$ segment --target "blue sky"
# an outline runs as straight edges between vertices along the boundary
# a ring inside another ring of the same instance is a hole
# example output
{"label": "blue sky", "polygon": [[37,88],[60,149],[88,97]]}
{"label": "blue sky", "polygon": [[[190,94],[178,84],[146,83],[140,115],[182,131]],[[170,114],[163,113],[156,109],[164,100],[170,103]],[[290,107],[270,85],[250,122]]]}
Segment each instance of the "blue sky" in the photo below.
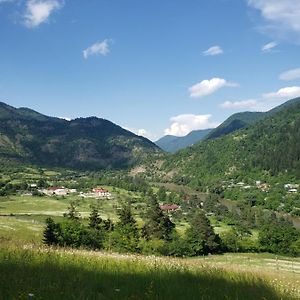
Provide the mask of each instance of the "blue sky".
{"label": "blue sky", "polygon": [[94,116],[108,119],[139,134],[154,140],[166,134],[182,136],[193,130],[216,126],[234,112],[249,110],[264,111],[300,94],[300,0],[154,0],[0,0],[0,100],[17,107],[23,106],[31,108],[48,115],[67,118]]}

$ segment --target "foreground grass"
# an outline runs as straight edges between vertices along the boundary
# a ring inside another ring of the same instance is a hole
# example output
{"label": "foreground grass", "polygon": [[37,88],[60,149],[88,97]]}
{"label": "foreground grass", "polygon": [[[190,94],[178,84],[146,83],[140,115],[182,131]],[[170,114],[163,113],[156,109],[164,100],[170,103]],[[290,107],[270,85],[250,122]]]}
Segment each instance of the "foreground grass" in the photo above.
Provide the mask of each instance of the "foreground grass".
{"label": "foreground grass", "polygon": [[38,250],[30,249],[2,248],[0,252],[0,299],[113,299],[238,299],[245,300],[250,299],[295,299],[287,293],[283,293],[270,285],[265,279],[253,274],[233,271],[227,271],[199,261],[193,265],[187,264],[185,260],[162,258],[118,255],[93,252],[53,250],[47,248]]}

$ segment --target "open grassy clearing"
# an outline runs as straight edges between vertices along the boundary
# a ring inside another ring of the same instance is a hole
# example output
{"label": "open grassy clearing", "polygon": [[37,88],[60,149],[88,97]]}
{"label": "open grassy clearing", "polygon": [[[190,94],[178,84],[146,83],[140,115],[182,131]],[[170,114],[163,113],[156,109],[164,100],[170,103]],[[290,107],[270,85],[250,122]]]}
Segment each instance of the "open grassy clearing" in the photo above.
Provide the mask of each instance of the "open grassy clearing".
{"label": "open grassy clearing", "polygon": [[130,200],[134,202],[133,207],[139,204],[143,205],[145,203],[141,202],[140,194],[129,192],[125,190],[109,187],[104,187],[113,192],[114,198],[112,199],[106,199],[84,198],[79,195],[57,196],[47,196],[41,197],[22,195],[4,197],[0,197],[0,215],[21,214],[27,214],[31,215],[40,214],[56,216],[62,216],[66,211],[69,205],[70,201],[76,201],[78,204],[78,210],[82,216],[86,216],[89,214],[91,205],[95,205],[99,206],[103,216],[116,218],[116,208],[120,207],[122,202]]}
{"label": "open grassy clearing", "polygon": [[140,216],[141,210],[146,206],[142,199],[140,193],[129,192],[123,189],[105,186],[104,187],[113,193],[113,199],[104,199],[86,198],[76,195],[69,195],[64,197],[60,196],[46,196],[42,197],[32,196],[24,196],[20,195],[4,197],[0,197],[0,237],[10,240],[13,244],[15,242],[42,244],[42,234],[44,227],[46,218],[50,216],[56,221],[59,221],[67,210],[71,201],[76,201],[78,204],[78,211],[83,218],[88,218],[91,209],[91,205],[95,205],[99,207],[100,216],[104,219],[110,219],[116,222],[118,218],[117,212],[123,202],[131,201],[134,215],[137,221],[138,225],[142,226],[142,219]]}
{"label": "open grassy clearing", "polygon": [[[71,200],[78,200],[78,209],[82,217],[87,217],[90,211],[90,204],[98,204],[102,218],[117,220],[117,211],[122,202],[131,200],[135,217],[141,226],[140,214],[144,205],[141,194],[106,186],[114,195],[114,199],[102,199],[84,198],[77,196],[55,197],[12,196],[0,198],[0,244],[8,246],[0,248],[1,256],[0,268],[3,275],[11,269],[12,275],[5,276],[1,288],[7,297],[2,299],[28,299],[28,294],[34,294],[35,299],[190,299],[296,299],[300,296],[300,259],[292,259],[266,254],[229,254],[191,259],[175,259],[134,256],[127,256],[102,252],[96,252],[65,250],[50,251],[45,248],[40,248],[42,243],[42,235],[45,219],[49,216],[54,217],[55,221],[61,220]],[[219,233],[229,230],[230,226],[217,221],[212,217],[212,222]],[[183,233],[187,225],[183,220],[177,223],[177,230]],[[8,280],[12,280],[11,276],[16,278],[17,286],[11,286]],[[32,250],[16,249],[31,244]],[[25,274],[32,273],[37,275],[27,278]],[[58,289],[63,290],[62,294],[56,293]],[[63,282],[67,289],[62,288]],[[225,292],[228,297],[224,298]]]}
{"label": "open grassy clearing", "polygon": [[[84,198],[78,195],[58,196],[43,196],[45,197],[15,195],[17,196],[0,197],[0,234],[5,237],[9,238],[14,235],[22,236],[24,241],[31,242],[34,240],[39,243],[38,237],[42,236],[43,225],[47,217],[52,216],[56,221],[66,212],[71,201],[76,201],[78,204],[78,211],[83,218],[88,218],[92,205],[98,206],[100,215],[103,219],[112,219],[115,223],[118,219],[118,210],[122,204],[130,201],[133,209],[133,214],[140,228],[144,225],[141,214],[145,212],[146,205],[141,194],[127,191],[123,189],[107,186],[103,186],[113,194],[113,199],[104,199]],[[217,234],[221,234],[231,229],[231,226],[217,220],[212,216],[210,219]],[[179,220],[175,220],[177,230],[182,236],[189,225],[184,219]],[[39,221],[39,232],[35,232],[35,235],[32,234],[31,224]],[[253,239],[257,239],[257,233],[253,231]],[[15,227],[11,226],[13,221],[16,225]]]}
{"label": "open grassy clearing", "polygon": [[19,244],[28,243],[28,242],[36,244],[41,244],[42,240],[42,234],[44,227],[44,220],[42,221],[35,220],[31,218],[27,218],[9,217],[0,217],[0,238],[11,241],[11,243]]}
{"label": "open grassy clearing", "polygon": [[[300,285],[296,286],[297,280],[291,281],[294,275],[284,277],[271,281],[266,272],[255,272],[242,266],[238,270],[238,264],[236,270],[216,265],[219,258],[225,261],[224,257],[201,259],[176,259],[113,254],[73,250],[27,249],[2,248],[0,252],[0,287],[3,299],[28,299],[30,294],[35,299],[184,299],[239,299],[243,300],[252,299],[298,299]],[[243,255],[239,257],[232,255],[225,258],[232,261],[246,259]],[[265,258],[261,257],[262,263]]]}

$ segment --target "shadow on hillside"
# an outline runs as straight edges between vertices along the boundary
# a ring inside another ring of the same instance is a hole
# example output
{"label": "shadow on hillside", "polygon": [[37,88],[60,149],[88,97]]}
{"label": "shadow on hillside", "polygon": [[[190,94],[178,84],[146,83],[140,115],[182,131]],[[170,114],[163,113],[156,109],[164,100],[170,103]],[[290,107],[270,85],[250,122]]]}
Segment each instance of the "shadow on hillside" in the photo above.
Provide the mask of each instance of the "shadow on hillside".
{"label": "shadow on hillside", "polygon": [[0,255],[0,299],[53,299],[57,300],[78,299],[158,299],[168,300],[181,299],[187,300],[194,299],[239,299],[243,300],[262,299],[289,299],[279,295],[262,281],[251,277],[239,276],[234,274],[205,270],[196,274],[176,268],[167,269],[159,267],[150,269],[138,263],[136,269],[128,263],[115,261],[112,265],[109,260],[89,260],[79,262],[77,258],[71,256],[67,259],[58,256],[43,255],[42,260],[31,255],[24,254],[20,256],[11,254]]}

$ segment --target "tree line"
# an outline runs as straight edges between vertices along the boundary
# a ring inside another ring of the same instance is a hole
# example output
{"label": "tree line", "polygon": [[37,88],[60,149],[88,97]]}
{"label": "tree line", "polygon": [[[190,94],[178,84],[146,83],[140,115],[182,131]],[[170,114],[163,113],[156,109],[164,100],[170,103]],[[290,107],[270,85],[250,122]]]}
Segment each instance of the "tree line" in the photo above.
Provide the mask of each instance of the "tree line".
{"label": "tree line", "polygon": [[[47,218],[43,241],[45,244],[64,247],[85,248],[96,250],[105,250],[126,253],[136,253],[184,257],[185,256],[196,256],[228,252],[268,252],[296,256],[300,255],[300,232],[294,228],[290,222],[282,218],[277,219],[274,213],[268,215],[263,213],[256,217],[250,207],[239,206],[240,215],[228,211],[224,206],[215,204],[216,199],[211,197],[202,208],[196,207],[188,220],[188,225],[186,231],[179,233],[171,218],[160,209],[156,195],[152,194],[147,200],[148,208],[143,220],[143,226],[139,225],[133,215],[130,204],[124,205],[118,212],[118,221],[114,222],[109,219],[102,219],[96,206],[92,207],[88,220],[81,218],[79,214],[75,203],[71,202],[62,222],[56,222],[51,218]],[[213,212],[216,219],[220,218],[231,227],[220,236],[216,234],[206,213]],[[258,239],[253,239],[251,229],[256,227],[258,234]],[[260,222],[255,225],[255,217]]]}
{"label": "tree line", "polygon": [[160,255],[185,256],[193,256],[206,255],[210,253],[221,253],[224,251],[221,239],[214,231],[204,211],[200,209],[194,214],[184,235],[180,235],[176,230],[175,225],[171,220],[168,215],[161,210],[155,195],[148,199],[149,208],[143,226],[139,227],[133,215],[130,205],[126,204],[119,210],[118,214],[119,220],[115,223],[109,219],[105,220],[100,217],[98,208],[93,205],[88,221],[81,218],[77,211],[75,203],[71,202],[70,206],[62,222],[56,222],[51,218],[47,218],[44,233],[43,242],[48,245],[79,248],[87,248],[95,250],[105,249],[106,250],[127,253],[139,253]]}

